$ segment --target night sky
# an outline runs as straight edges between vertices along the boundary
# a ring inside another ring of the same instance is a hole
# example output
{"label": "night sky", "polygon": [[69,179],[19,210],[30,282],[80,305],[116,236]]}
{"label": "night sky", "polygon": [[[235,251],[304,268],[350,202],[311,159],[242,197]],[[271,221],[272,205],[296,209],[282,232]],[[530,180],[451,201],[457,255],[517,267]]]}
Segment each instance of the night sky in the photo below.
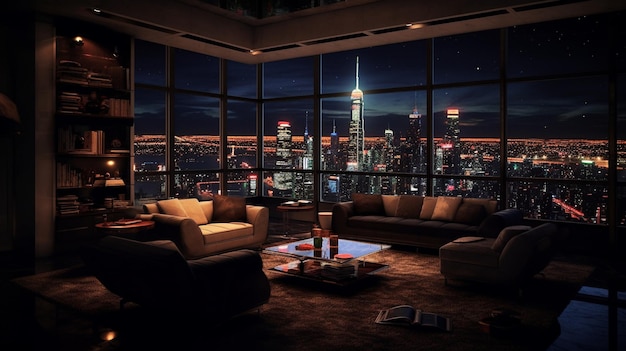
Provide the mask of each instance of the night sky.
{"label": "night sky", "polygon": [[[603,16],[592,16],[508,28],[508,67],[500,67],[499,30],[494,30],[434,39],[433,107],[435,136],[444,135],[445,110],[449,107],[460,108],[461,137],[499,137],[500,92],[497,80],[502,68],[513,81],[507,85],[507,133],[509,137],[608,139],[608,83],[606,74],[610,57],[617,57],[617,65],[623,69],[626,55],[624,39],[612,54],[609,47],[608,20]],[[407,116],[415,106],[425,117],[426,113],[426,86],[427,40],[322,55],[322,94],[332,94],[322,99],[322,134],[329,135],[334,120],[338,133],[346,137],[350,112],[350,93],[355,87],[356,56],[359,56],[359,88],[364,91],[365,122],[366,136],[383,135],[385,128],[391,128],[398,135],[402,135],[408,124]],[[302,135],[308,112],[309,134],[313,135],[313,57],[307,57],[265,64],[265,98],[270,99],[265,107],[265,135],[275,135],[278,120],[291,121],[293,135]],[[175,112],[177,120],[176,133],[180,135],[219,134],[219,104],[217,98],[178,93],[174,99],[179,106]],[[184,62],[176,62],[176,87],[215,93],[219,91],[217,58],[176,50],[177,59]],[[163,92],[146,93],[138,87],[136,98],[136,134],[164,134]],[[138,42],[135,77],[136,83],[164,85],[165,56],[163,47]],[[228,62],[228,95],[251,99],[255,97],[255,66]],[[254,104],[241,99],[229,101],[229,135],[255,135]],[[523,81],[538,76],[558,77],[563,79]],[[383,93],[380,89],[408,88],[413,90]],[[569,76],[583,72],[605,74],[580,77]],[[272,98],[294,98],[273,102]],[[473,86],[463,86],[463,82],[472,82]]]}

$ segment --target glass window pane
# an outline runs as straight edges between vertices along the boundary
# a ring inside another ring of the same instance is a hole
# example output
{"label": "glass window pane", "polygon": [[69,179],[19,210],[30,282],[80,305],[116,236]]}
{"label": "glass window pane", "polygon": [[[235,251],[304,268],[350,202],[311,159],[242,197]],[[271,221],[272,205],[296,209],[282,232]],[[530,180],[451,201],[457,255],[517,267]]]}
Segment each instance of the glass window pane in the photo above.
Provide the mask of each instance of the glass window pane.
{"label": "glass window pane", "polygon": [[233,61],[227,61],[227,91],[229,96],[245,97],[250,98],[257,98],[257,73],[256,75],[257,65],[246,64]]}
{"label": "glass window pane", "polygon": [[175,170],[206,170],[219,168],[219,99],[205,96],[186,94],[176,94],[174,101],[174,134],[175,138],[174,151]]}
{"label": "glass window pane", "polygon": [[500,200],[499,182],[488,180],[482,180],[474,178],[462,178],[448,179],[438,178],[433,180],[433,196],[457,196],[471,198],[486,198]]}
{"label": "glass window pane", "polygon": [[434,57],[433,80],[435,84],[449,83],[495,79],[499,78],[500,63],[499,65],[500,49],[499,30],[492,30],[488,31],[476,32],[471,33],[435,38],[433,42],[434,48]]}
{"label": "glass window pane", "polygon": [[574,184],[562,182],[528,181],[514,181],[507,184],[508,198],[508,207],[522,209],[525,217],[539,219],[572,221],[599,224],[606,224],[608,191],[607,185],[601,184]]}
{"label": "glass window pane", "polygon": [[264,173],[263,190],[263,196],[269,196],[292,199],[303,200],[313,200],[314,196],[313,187],[313,174],[309,172],[277,171]]}
{"label": "glass window pane", "polygon": [[478,176],[493,176],[499,174],[500,160],[500,118],[499,89],[497,85],[482,85],[469,87],[437,89],[433,91],[433,108],[434,112],[433,125],[434,134],[433,147],[433,173],[438,174],[467,175]]}
{"label": "glass window pane", "polygon": [[413,41],[408,42],[326,54],[322,55],[322,68],[321,89],[323,93],[349,92],[356,88],[356,58],[359,57],[359,89],[366,90],[401,87],[422,86],[426,84],[426,41]]}
{"label": "glass window pane", "polygon": [[574,72],[584,72],[607,69],[609,37],[607,26],[608,22],[604,16],[584,16],[562,20],[509,27],[508,32],[508,62],[507,73],[509,77],[527,77],[537,75],[549,75]]}
{"label": "glass window pane", "polygon": [[508,90],[507,144],[508,154],[508,176],[600,180],[607,180],[608,162],[608,108],[606,92],[608,91],[606,77],[585,78],[515,83],[510,84]]}
{"label": "glass window pane", "polygon": [[196,198],[201,201],[211,200],[214,194],[220,194],[220,190],[219,173],[179,173],[174,176],[174,189],[173,196],[177,198]]}
{"label": "glass window pane", "polygon": [[135,41],[135,64],[134,79],[135,83],[160,86],[164,86],[166,81],[166,67],[165,63],[166,61],[165,46],[137,39]]}
{"label": "glass window pane", "polygon": [[143,204],[155,202],[155,201],[166,198],[166,175],[148,175],[139,173],[135,175],[135,185],[134,183],[135,201],[134,206],[140,208]]}
{"label": "glass window pane", "polygon": [[256,167],[257,144],[256,129],[256,103],[246,101],[228,100],[228,107],[227,135],[228,151],[228,163],[227,167],[230,169],[237,168],[252,168]]}
{"label": "glass window pane", "polygon": [[232,196],[241,196],[245,197],[250,196],[257,196],[257,190],[259,187],[260,180],[258,178],[258,173],[250,171],[243,170],[241,171],[229,172],[226,174],[227,180],[227,195]]}
{"label": "glass window pane", "polygon": [[264,89],[263,96],[266,98],[313,95],[313,56],[293,59],[266,63],[263,64],[263,85]]}
{"label": "glass window pane", "polygon": [[616,130],[617,136],[617,179],[621,182],[626,182],[626,74],[619,75],[617,86],[617,126]]}
{"label": "glass window pane", "polygon": [[[312,147],[313,139],[312,116],[313,104],[311,99],[301,100],[264,103],[264,167],[270,169],[312,169]],[[303,143],[306,138],[307,144]]]}
{"label": "glass window pane", "polygon": [[166,145],[165,132],[166,128],[165,115],[165,93],[160,91],[141,89],[137,89],[135,93],[134,144],[134,167],[136,172],[162,171],[166,171],[166,163],[165,156]]}
{"label": "glass window pane", "polygon": [[174,49],[175,75],[175,87],[181,89],[217,93],[220,87],[219,74],[219,59],[215,57],[180,49]]}
{"label": "glass window pane", "polygon": [[[422,90],[392,93],[360,95],[359,102],[347,97],[322,99],[322,169],[327,170],[334,170],[425,173],[426,155],[426,119],[419,110],[426,110],[426,93]],[[363,133],[358,133],[358,124]],[[360,106],[367,106],[361,110]]]}

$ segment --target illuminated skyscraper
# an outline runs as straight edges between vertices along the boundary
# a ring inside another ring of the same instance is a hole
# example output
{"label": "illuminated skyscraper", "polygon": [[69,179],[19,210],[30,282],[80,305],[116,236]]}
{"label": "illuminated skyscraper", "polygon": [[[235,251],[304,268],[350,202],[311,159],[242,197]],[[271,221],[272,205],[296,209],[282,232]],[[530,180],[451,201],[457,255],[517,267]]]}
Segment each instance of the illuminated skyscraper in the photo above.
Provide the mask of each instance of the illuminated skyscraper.
{"label": "illuminated skyscraper", "polygon": [[363,113],[364,109],[363,104],[363,93],[359,88],[359,60],[357,56],[356,63],[356,85],[351,94],[351,118],[349,126],[349,140],[347,154],[347,165],[346,170],[351,171],[358,171],[363,169],[364,155],[364,132]]}
{"label": "illuminated skyscraper", "polygon": [[446,126],[446,131],[444,136],[440,145],[443,153],[443,174],[460,174],[461,170],[460,159],[460,139],[459,116],[459,109],[455,108],[449,108],[447,111]]}
{"label": "illuminated skyscraper", "polygon": [[276,168],[291,169],[293,164],[292,161],[292,152],[291,148],[292,140],[291,126],[289,122],[285,121],[279,121],[277,126],[277,130],[276,163]]}

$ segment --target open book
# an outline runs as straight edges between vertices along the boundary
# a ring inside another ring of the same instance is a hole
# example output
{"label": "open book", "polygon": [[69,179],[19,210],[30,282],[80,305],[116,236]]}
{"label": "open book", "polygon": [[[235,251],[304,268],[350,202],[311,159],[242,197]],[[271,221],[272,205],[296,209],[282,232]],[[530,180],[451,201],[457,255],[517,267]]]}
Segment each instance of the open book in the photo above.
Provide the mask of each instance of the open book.
{"label": "open book", "polygon": [[424,327],[431,327],[447,331],[451,330],[451,319],[434,313],[428,313],[420,310],[408,305],[399,305],[385,310],[381,310],[375,320],[375,322],[379,324],[398,325],[416,325]]}

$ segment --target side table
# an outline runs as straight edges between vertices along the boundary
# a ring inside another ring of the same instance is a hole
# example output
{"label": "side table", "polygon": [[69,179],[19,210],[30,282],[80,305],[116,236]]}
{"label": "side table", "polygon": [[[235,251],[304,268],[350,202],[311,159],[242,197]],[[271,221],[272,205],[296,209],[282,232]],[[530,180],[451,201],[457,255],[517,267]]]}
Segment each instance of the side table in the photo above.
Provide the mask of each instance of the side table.
{"label": "side table", "polygon": [[289,236],[290,232],[289,230],[290,226],[290,212],[309,211],[316,209],[314,205],[302,205],[296,206],[284,205],[280,205],[276,207],[277,211],[282,212],[283,222],[283,226],[284,238],[292,238]]}
{"label": "side table", "polygon": [[145,231],[154,227],[155,223],[154,221],[147,220],[143,220],[137,223],[127,224],[116,224],[116,222],[102,222],[95,225],[96,229],[101,233],[105,235],[115,235],[128,237],[133,238],[138,238],[139,233]]}

